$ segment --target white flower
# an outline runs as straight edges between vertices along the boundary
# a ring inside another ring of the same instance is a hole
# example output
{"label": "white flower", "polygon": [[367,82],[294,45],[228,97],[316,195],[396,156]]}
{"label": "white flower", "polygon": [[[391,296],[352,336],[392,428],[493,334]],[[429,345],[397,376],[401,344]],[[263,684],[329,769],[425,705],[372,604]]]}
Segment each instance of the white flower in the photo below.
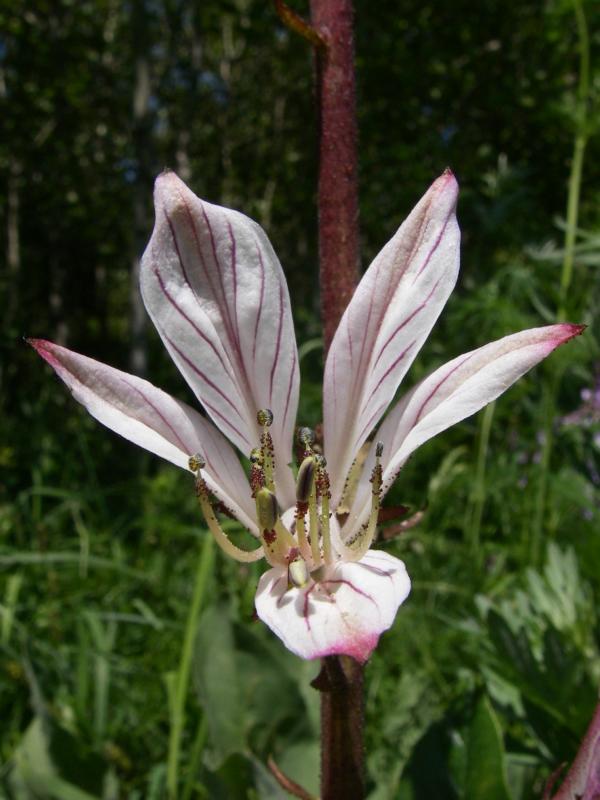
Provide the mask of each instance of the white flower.
{"label": "white flower", "polygon": [[[163,173],[155,184],[156,225],[142,261],[141,290],[145,305],[166,347],[210,419],[140,379],[41,339],[30,342],[93,416],[124,437],[196,475],[197,491],[208,525],[224,551],[243,562],[265,557],[271,565],[258,582],[256,613],[294,653],[306,658],[343,653],[365,662],[411,589],[404,563],[381,550],[368,550],[375,536],[379,502],[412,452],[434,435],[481,409],[559,345],[581,332],[583,327],[564,323],[519,332],[463,355],[434,371],[393,406],[375,434],[362,470],[356,459],[390,405],[398,387],[438,317],[455,284],[459,265],[459,231],[455,215],[458,186],[449,170],[434,183],[364,275],[340,323],[327,357],[323,389],[323,456],[317,452],[310,431],[302,435],[300,463],[294,468],[293,444],[299,385],[298,358],[287,287],[281,266],[262,228],[242,214],[199,200],[173,172]],[[215,496],[261,543],[251,553],[238,548],[223,533],[209,496]],[[252,461],[249,480],[228,440]]]}

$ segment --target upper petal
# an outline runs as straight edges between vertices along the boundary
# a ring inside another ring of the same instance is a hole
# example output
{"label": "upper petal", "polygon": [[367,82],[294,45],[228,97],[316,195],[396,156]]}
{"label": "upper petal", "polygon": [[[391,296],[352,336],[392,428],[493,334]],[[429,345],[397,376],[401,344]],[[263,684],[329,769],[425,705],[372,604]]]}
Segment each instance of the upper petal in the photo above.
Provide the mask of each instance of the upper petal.
{"label": "upper petal", "polygon": [[282,269],[265,233],[256,223],[238,212],[207,203],[197,198],[173,172],[167,172],[157,178],[155,189],[156,220],[152,236],[142,259],[141,288],[146,307],[171,356],[217,426],[246,456],[258,443],[260,433],[256,420],[257,410],[270,408],[275,416],[271,431],[280,468],[279,481],[286,483],[281,488],[292,496],[291,476],[286,466],[291,459],[292,438],[298,399],[299,374],[297,352],[288,291]]}
{"label": "upper petal", "polygon": [[245,526],[255,533],[254,510],[249,484],[235,452],[216,428],[196,411],[144,380],[45,340],[32,339],[28,341],[53,368],[79,402],[99,421],[125,438],[182,468],[188,470],[188,456],[200,452],[207,464],[203,474],[210,489]]}
{"label": "upper petal", "polygon": [[305,588],[288,588],[287,570],[281,567],[268,570],[260,579],[255,600],[257,614],[292,652],[305,659],[310,659],[333,655],[349,655],[364,664],[377,644],[380,634],[392,625],[398,608],[410,593],[410,581],[403,562],[382,551],[370,551],[358,562],[340,562],[329,568],[325,578],[319,583],[309,582]]}
{"label": "upper petal", "polygon": [[392,399],[399,384],[434,324],[455,284],[458,272],[460,234],[455,215],[458,186],[452,172],[446,171],[430,188],[392,238],[375,259],[363,277],[341,321],[328,354],[324,383],[324,430],[325,452],[334,482],[332,489],[334,504],[338,500],[347,472],[358,449],[374,428]]}
{"label": "upper petal", "polygon": [[[503,338],[458,357],[436,370],[421,382],[393,408],[374,438],[383,443],[383,494],[387,491],[410,454],[422,444],[437,434],[473,414],[494,400],[529,370],[560,345],[582,332],[586,326],[564,323],[521,331]],[[374,446],[372,446],[364,468],[360,486],[352,512],[343,531],[345,537],[352,535],[368,514],[370,503],[368,478],[374,462]]]}

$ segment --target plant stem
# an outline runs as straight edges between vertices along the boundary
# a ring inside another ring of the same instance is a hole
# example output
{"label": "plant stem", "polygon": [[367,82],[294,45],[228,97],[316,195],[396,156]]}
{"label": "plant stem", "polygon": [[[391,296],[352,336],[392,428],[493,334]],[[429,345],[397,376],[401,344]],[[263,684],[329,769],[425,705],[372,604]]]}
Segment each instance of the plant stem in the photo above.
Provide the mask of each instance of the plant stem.
{"label": "plant stem", "polygon": [[323,659],[321,671],[312,685],[321,692],[321,800],[363,800],[365,795],[363,730],[364,716],[363,666],[349,656],[328,656]]}
{"label": "plant stem", "polygon": [[[319,150],[318,206],[321,309],[324,334],[324,348],[327,353],[338,325],[357,285],[359,260],[357,124],[354,67],[353,16],[352,0],[311,0],[311,24],[325,45],[315,49],[318,108]],[[364,717],[363,666],[347,656],[330,656],[323,659],[320,674],[313,684],[321,693],[321,800],[362,800],[365,792],[363,730]]]}
{"label": "plant stem", "polygon": [[[581,184],[585,151],[588,137],[588,106],[590,86],[590,46],[588,28],[582,0],[572,0],[577,29],[579,50],[579,73],[575,119],[575,132],[572,158],[568,189],[564,251],[557,315],[560,322],[566,319],[568,295],[572,280],[581,191]],[[553,426],[556,408],[556,397],[561,376],[556,371],[547,383],[544,406],[544,435],[540,463],[539,476],[529,543],[530,559],[536,564],[540,556],[543,522],[545,517],[548,476],[550,468],[553,443]]]}
{"label": "plant stem", "polygon": [[486,465],[490,434],[495,408],[495,402],[491,402],[484,410],[480,420],[478,453],[475,480],[472,493],[471,510],[468,526],[466,532],[466,540],[472,555],[478,566],[480,562],[479,545],[481,524],[486,493]]}
{"label": "plant stem", "polygon": [[314,28],[326,42],[326,47],[316,50],[319,144],[318,210],[321,311],[324,329],[325,353],[328,349],[342,315],[351,298],[357,282],[359,261],[357,128],[354,66],[353,11],[351,0],[311,0],[311,21]]}
{"label": "plant stem", "polygon": [[568,193],[565,239],[565,249],[561,277],[559,308],[559,321],[565,320],[568,293],[572,279],[579,209],[583,164],[588,135],[587,128],[587,109],[589,92],[590,50],[588,27],[581,0],[573,0],[579,43],[579,74],[576,115],[576,130]]}
{"label": "plant stem", "polygon": [[175,678],[174,684],[167,766],[167,787],[169,800],[175,800],[178,795],[179,773],[179,765],[182,735],[185,727],[185,709],[193,651],[200,613],[208,579],[213,561],[213,537],[207,533],[204,538],[197,565],[192,596],[178,668]]}

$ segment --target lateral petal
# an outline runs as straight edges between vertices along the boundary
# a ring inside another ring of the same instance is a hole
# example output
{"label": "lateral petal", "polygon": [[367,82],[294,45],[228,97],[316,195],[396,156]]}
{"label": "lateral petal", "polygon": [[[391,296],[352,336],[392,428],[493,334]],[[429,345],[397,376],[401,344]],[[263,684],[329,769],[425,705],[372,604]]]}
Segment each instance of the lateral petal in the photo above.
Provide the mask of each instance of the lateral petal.
{"label": "lateral petal", "polygon": [[123,437],[183,469],[188,470],[188,458],[199,451],[207,463],[203,473],[211,492],[249,529],[257,534],[250,488],[241,464],[227,441],[213,425],[196,411],[144,380],[45,340],[29,339],[29,343],[67,385],[76,400],[82,404],[93,417]]}
{"label": "lateral petal", "polygon": [[292,438],[298,399],[299,376],[297,352],[287,285],[279,262],[264,231],[254,222],[240,213],[202,201],[171,171],[158,176],[155,187],[156,220],[153,234],[142,259],[141,290],[146,307],[172,358],[218,428],[246,455],[258,444],[260,433],[256,420],[257,410],[270,408],[275,416],[271,430],[279,471],[278,479],[288,501],[293,501],[293,484],[287,465],[291,459]]}
{"label": "lateral petal", "polygon": [[332,655],[349,655],[364,664],[377,644],[381,633],[391,627],[399,607],[410,593],[410,581],[403,562],[382,551],[370,551],[358,562],[339,562],[330,568],[322,581],[318,584],[310,580],[305,587],[288,589],[288,577],[286,568],[276,567],[264,573],[259,582],[255,602],[258,616],[283,642],[288,649],[302,658],[311,659]]}
{"label": "lateral petal", "polygon": [[454,286],[458,275],[460,234],[455,215],[458,184],[449,170],[436,180],[393,237],[375,259],[363,277],[341,321],[328,354],[324,383],[324,431],[325,453],[335,480],[332,490],[334,505],[338,502],[346,476],[356,453],[378,422],[392,399],[401,381],[438,317]]}
{"label": "lateral petal", "polygon": [[[387,491],[410,455],[421,445],[434,436],[475,413],[498,397],[522,376],[559,346],[582,332],[586,326],[562,323],[522,331],[505,337],[458,357],[437,369],[406,395],[390,412],[374,438],[384,444],[382,463],[383,469],[383,495]],[[368,479],[375,457],[373,445],[367,458],[353,509],[342,532],[344,538],[351,536],[368,514],[370,501]]]}

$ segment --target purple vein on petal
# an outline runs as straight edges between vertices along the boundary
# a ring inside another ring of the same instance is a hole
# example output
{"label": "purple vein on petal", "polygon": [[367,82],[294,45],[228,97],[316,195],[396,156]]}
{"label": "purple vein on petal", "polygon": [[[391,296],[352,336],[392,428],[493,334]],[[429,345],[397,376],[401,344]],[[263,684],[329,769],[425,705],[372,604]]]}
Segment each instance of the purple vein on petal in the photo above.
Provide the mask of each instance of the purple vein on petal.
{"label": "purple vein on petal", "polygon": [[153,263],[153,270],[162,291],[165,296],[170,303],[176,310],[192,327],[197,334],[208,344],[215,354],[224,370],[234,384],[235,380],[215,345],[178,304],[166,287],[157,265]]}
{"label": "purple vein on petal", "polygon": [[237,272],[236,249],[236,241],[230,221],[226,220],[230,241],[231,263],[231,270],[233,286],[233,303],[236,339],[238,346],[240,341],[237,308]]}
{"label": "purple vein on petal", "polygon": [[184,362],[206,383],[230,406],[240,419],[242,418],[237,408],[230,398],[224,393],[222,389],[209,378],[173,341],[170,337],[166,336],[166,338],[170,345]]}
{"label": "purple vein on petal", "polygon": [[[221,444],[214,434],[209,425],[205,433],[206,437],[210,440],[213,446],[214,452],[218,455],[220,463],[227,474],[229,478],[229,485],[234,486],[236,482],[236,478],[231,472],[230,466],[228,462],[223,456],[221,450]],[[221,477],[222,471],[218,470],[213,466],[210,463],[205,450],[204,455],[207,464],[212,470],[215,476],[221,484],[225,484]],[[233,497],[234,502],[237,502],[237,498]],[[237,432],[244,436],[239,431]],[[244,437],[245,441],[248,440]]]}
{"label": "purple vein on petal", "polygon": [[218,417],[236,433],[240,438],[244,440],[250,450],[250,443],[247,437],[224,415],[214,406],[204,399],[203,398],[202,402],[205,407],[210,410],[212,414]]}
{"label": "purple vein on petal", "polygon": [[420,305],[416,307],[414,311],[400,323],[390,335],[381,348],[373,366],[372,371],[375,370],[386,349],[401,330],[409,323],[424,309],[425,309],[438,286],[440,282],[441,278],[439,278],[434,285],[425,299]]}
{"label": "purple vein on petal", "polygon": [[346,324],[346,329],[348,344],[350,359],[351,363],[353,360],[353,343],[351,331],[350,320],[350,307],[348,310],[348,318]]}
{"label": "purple vein on petal", "polygon": [[281,345],[283,321],[283,307],[284,303],[283,296],[283,285],[280,283],[279,292],[279,312],[278,327],[276,343],[276,349],[270,374],[270,381],[269,390],[270,404],[272,401],[273,387],[274,381],[274,377],[279,358],[279,356]]}
{"label": "purple vein on petal", "polygon": [[292,362],[290,370],[290,375],[287,388],[286,401],[283,419],[281,424],[281,428],[284,429],[286,423],[289,407],[291,397],[292,385],[296,367],[297,359],[296,348],[292,348]]}
{"label": "purple vein on petal", "polygon": [[[230,344],[238,361],[239,368],[247,389],[249,396],[253,396],[250,387],[250,383],[241,349],[239,338],[235,334],[231,318],[231,313],[229,305],[226,301],[225,289],[217,255],[215,238],[210,219],[202,202],[202,214],[209,233],[212,254],[215,267],[218,277],[221,291],[222,303],[225,312],[224,319],[225,326]],[[229,224],[225,214],[224,215],[227,224]],[[235,236],[232,231],[233,238],[235,242]]]}
{"label": "purple vein on petal", "polygon": [[462,367],[464,363],[471,358],[473,354],[469,354],[456,365],[437,383],[428,396],[423,402],[420,407],[414,421],[413,426],[418,423],[426,406],[433,398],[438,391],[443,385],[456,371]]}
{"label": "purple vein on petal", "polygon": [[[373,311],[374,297],[375,292],[369,292],[369,304],[366,323],[364,327],[364,335],[362,338],[360,353],[357,366],[354,370],[355,379],[353,385],[355,393],[357,382],[360,376],[368,332],[369,332],[371,316]],[[373,282],[374,286],[376,286],[379,273],[379,264],[378,264],[376,273]]]}
{"label": "purple vein on petal", "polygon": [[172,221],[166,209],[164,209],[164,213],[172,238],[184,279],[189,288],[191,289],[191,285],[183,259],[181,253],[175,229]]}
{"label": "purple vein on petal", "polygon": [[433,255],[439,246],[448,225],[448,223],[454,212],[454,208],[452,208],[445,220],[441,230],[438,235],[423,264],[415,276],[415,281],[421,274],[429,264]]}
{"label": "purple vein on petal", "polygon": [[[211,249],[215,270],[218,278],[220,289],[222,306],[227,310],[227,321],[231,329],[231,321],[229,317],[229,308],[226,302],[226,297],[216,249],[216,244],[213,229],[209,218],[205,208],[204,203],[201,203],[202,214],[208,231],[211,245]],[[197,237],[196,239],[200,253],[200,245],[199,240]]]}
{"label": "purple vein on petal", "polygon": [[255,363],[256,357],[256,349],[259,325],[262,314],[262,309],[264,300],[265,286],[265,269],[261,251],[258,242],[255,241],[256,246],[259,266],[260,266],[260,276],[261,280],[260,287],[260,298],[258,310],[255,323],[253,343],[253,360]]}
{"label": "purple vein on petal", "polygon": [[366,402],[363,406],[363,411],[360,413],[364,413],[370,402],[375,394],[379,389],[382,383],[405,357],[411,349],[416,343],[418,339],[414,339],[397,357],[380,378],[378,382],[371,392]]}
{"label": "purple vein on petal", "polygon": [[321,581],[321,584],[342,584],[347,586],[351,589],[356,593],[366,598],[371,602],[377,607],[379,607],[377,603],[371,595],[355,586],[352,582],[346,579],[328,579]]}
{"label": "purple vein on petal", "polygon": [[184,453],[189,453],[189,449],[183,441],[178,433],[173,426],[167,419],[157,406],[150,400],[142,390],[128,381],[124,378],[119,376],[119,379],[131,390],[137,393],[143,400],[155,413],[170,431],[171,431],[178,443]]}
{"label": "purple vein on petal", "polygon": [[368,435],[371,428],[374,425],[375,421],[382,411],[384,411],[388,404],[387,399],[385,402],[379,405],[376,409],[371,415],[369,419],[363,426],[359,434],[356,438],[357,441],[361,441],[364,435]]}

